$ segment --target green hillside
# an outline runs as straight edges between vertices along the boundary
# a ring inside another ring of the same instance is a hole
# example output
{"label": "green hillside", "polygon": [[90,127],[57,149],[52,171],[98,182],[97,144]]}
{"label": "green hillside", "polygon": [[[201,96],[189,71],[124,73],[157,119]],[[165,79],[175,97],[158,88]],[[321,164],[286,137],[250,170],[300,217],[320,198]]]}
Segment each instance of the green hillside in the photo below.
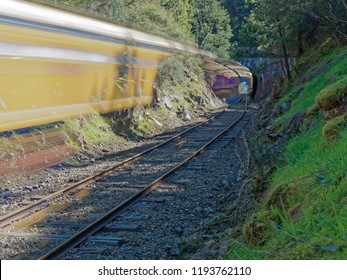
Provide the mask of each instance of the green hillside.
{"label": "green hillside", "polygon": [[274,90],[268,99],[262,112],[261,124],[264,128],[254,141],[254,145],[255,179],[254,193],[256,210],[240,228],[241,235],[230,243],[228,259],[346,259],[347,255],[347,80],[347,47],[343,47],[326,54],[330,49],[323,46],[330,43],[325,42],[302,57],[297,65],[303,69],[289,85],[282,84],[281,88],[286,88],[286,90]]}

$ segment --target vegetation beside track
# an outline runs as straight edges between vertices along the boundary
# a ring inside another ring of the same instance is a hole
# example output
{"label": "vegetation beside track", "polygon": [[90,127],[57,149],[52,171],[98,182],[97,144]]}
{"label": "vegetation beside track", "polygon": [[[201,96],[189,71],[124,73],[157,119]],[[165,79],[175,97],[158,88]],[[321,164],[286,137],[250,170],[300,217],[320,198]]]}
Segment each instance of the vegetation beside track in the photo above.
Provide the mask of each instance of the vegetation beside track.
{"label": "vegetation beside track", "polygon": [[72,151],[80,156],[97,156],[110,151],[115,147],[122,146],[130,139],[140,139],[152,136],[187,123],[194,118],[214,108],[223,106],[222,102],[215,96],[209,88],[204,78],[204,73],[201,67],[202,60],[189,56],[174,56],[160,63],[154,87],[156,92],[154,101],[150,106],[144,107],[140,106],[126,112],[117,112],[103,116],[96,112],[65,120],[58,124],[48,126],[46,125],[36,127],[30,131],[37,133],[33,141],[23,145],[24,134],[13,132],[11,137],[0,137],[0,160],[17,158],[26,154],[54,147],[58,143],[52,142],[45,135],[46,128],[59,130],[59,144],[67,144]]}
{"label": "vegetation beside track", "polygon": [[285,83],[273,91],[265,103],[259,124],[263,131],[253,139],[254,183],[254,212],[238,229],[238,235],[230,241],[227,258],[232,259],[347,259],[347,253],[347,136],[347,89],[346,84],[347,72],[347,48],[343,47],[331,52],[327,41],[301,58],[297,65],[301,69],[294,82]]}
{"label": "vegetation beside track", "polygon": [[120,114],[116,113],[113,115],[101,116],[96,112],[86,116],[82,116],[64,121],[62,128],[63,133],[66,137],[67,144],[76,151],[87,151],[104,144],[126,141],[126,139],[139,139],[149,137],[166,131],[184,124],[196,117],[215,107],[220,107],[224,104],[218,99],[217,99],[208,86],[204,78],[204,73],[201,67],[202,60],[189,56],[174,56],[161,62],[158,69],[158,74],[155,83],[155,94],[154,101],[149,107],[138,106],[133,110]]}
{"label": "vegetation beside track", "polygon": [[212,92],[205,81],[203,69],[201,68],[202,60],[194,57],[182,55],[183,56],[174,56],[161,62],[158,69],[158,73],[155,84],[155,91],[156,89],[155,99],[152,105],[146,108],[136,108],[130,125],[130,129],[129,133],[134,136],[150,136],[181,125],[195,117],[215,107],[220,107],[224,105]]}

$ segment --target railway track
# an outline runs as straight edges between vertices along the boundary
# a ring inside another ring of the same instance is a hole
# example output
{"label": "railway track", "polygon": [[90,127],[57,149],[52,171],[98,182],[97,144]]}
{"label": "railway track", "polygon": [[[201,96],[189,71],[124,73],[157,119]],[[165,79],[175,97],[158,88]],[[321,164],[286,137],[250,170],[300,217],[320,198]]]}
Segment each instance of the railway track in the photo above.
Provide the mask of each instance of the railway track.
{"label": "railway track", "polygon": [[[133,221],[149,219],[146,212],[147,206],[141,203],[146,200],[152,203],[159,204],[172,195],[172,187],[161,188],[163,181],[186,165],[212,144],[216,145],[217,140],[227,133],[241,120],[246,111],[241,110],[225,110],[204,123],[195,126],[139,154],[135,155],[96,175],[91,176],[47,197],[41,199],[1,218],[0,223],[2,227],[9,228],[22,228],[29,225],[36,225],[40,233],[36,234],[24,232],[8,232],[2,231],[0,234],[8,237],[37,239],[42,247],[42,240],[49,240],[48,249],[39,250],[40,259],[56,259],[74,251],[72,249],[78,247],[75,251],[94,254],[103,250],[102,246],[95,246],[96,243],[108,244],[108,246],[119,246],[123,241],[122,237],[113,236],[121,231],[134,232],[138,230],[138,225]],[[126,212],[135,208],[145,213],[127,216]],[[78,209],[84,209],[85,214],[83,219],[77,214],[82,211]],[[227,139],[220,142],[224,145],[231,139]],[[16,221],[26,216],[30,216],[20,222]],[[194,168],[199,169],[199,163]],[[152,198],[147,197],[151,193]]]}
{"label": "railway track", "polygon": [[145,150],[128,157],[123,160],[96,174],[90,176],[71,184],[64,188],[49,195],[36,200],[33,202],[7,214],[0,217],[0,228],[5,227],[18,220],[43,207],[53,200],[63,195],[67,195],[71,192],[78,190],[78,189],[87,185],[102,177],[127,164],[135,161],[155,150],[173,141],[183,135],[192,131],[198,127],[202,125],[206,124],[210,122],[220,114],[223,112],[220,112],[210,118],[206,121],[193,126],[175,135],[164,141]]}

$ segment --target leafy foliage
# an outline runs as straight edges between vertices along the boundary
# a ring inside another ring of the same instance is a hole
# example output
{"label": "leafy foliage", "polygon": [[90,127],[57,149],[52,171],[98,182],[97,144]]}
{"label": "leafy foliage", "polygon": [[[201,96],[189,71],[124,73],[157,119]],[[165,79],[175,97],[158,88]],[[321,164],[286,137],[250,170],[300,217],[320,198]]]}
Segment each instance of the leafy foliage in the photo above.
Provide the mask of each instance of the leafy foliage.
{"label": "leafy foliage", "polygon": [[137,29],[141,29],[147,31],[153,32],[162,36],[177,40],[184,42],[192,42],[193,38],[187,25],[182,25],[180,21],[177,20],[178,15],[175,15],[161,5],[160,1],[153,0],[151,1],[137,1],[132,4],[127,6],[124,11],[124,17],[126,22],[131,22],[133,27]]}
{"label": "leafy foliage", "polygon": [[116,23],[124,25],[140,30],[183,42],[186,43],[191,43],[195,42],[198,46],[204,49],[215,52],[225,59],[229,56],[231,31],[229,14],[222,6],[218,0],[205,0],[201,1],[195,0],[139,0],[135,1],[129,0],[116,0],[112,1],[96,0],[91,1],[83,0],[51,0],[56,3],[65,4],[85,10],[99,13]]}
{"label": "leafy foliage", "polygon": [[107,18],[112,19],[118,21],[122,21],[123,10],[126,5],[127,1],[128,0],[114,0],[110,1],[96,0],[91,1],[83,0],[53,0],[54,3],[63,4],[81,9],[81,10],[95,12],[107,17]]}
{"label": "leafy foliage", "polygon": [[194,14],[193,7],[191,3],[191,0],[161,0],[162,5],[172,14],[175,20],[181,27],[182,28],[186,30],[186,32],[190,34],[192,29],[192,25],[191,18],[192,20]]}
{"label": "leafy foliage", "polygon": [[222,58],[226,58],[229,56],[230,46],[230,40],[232,35],[230,23],[230,18],[227,12],[218,1],[214,0],[205,0],[199,1],[195,0],[194,3],[194,13],[193,32],[195,35],[195,41],[199,47],[218,53]]}
{"label": "leafy foliage", "polygon": [[[135,1],[127,0],[115,0],[111,1],[97,0],[87,1],[89,0],[54,0],[55,3],[64,4],[69,6],[76,7],[87,12],[95,12],[104,16],[109,20],[115,23],[146,32],[181,41],[185,43],[194,42],[193,37],[190,31],[189,24],[182,24],[182,23],[188,15],[181,15],[177,13],[176,14],[167,9],[161,4],[161,0],[139,0]],[[178,17],[182,20],[177,20]]]}
{"label": "leafy foliage", "polygon": [[254,5],[246,0],[223,0],[222,3],[229,13],[231,18],[231,25],[233,28],[233,35],[232,39],[233,47],[249,47],[253,46],[253,47],[257,46],[256,38],[254,35],[256,32],[256,30],[251,30],[253,27],[249,23],[248,18]]}
{"label": "leafy foliage", "polygon": [[305,45],[309,48],[315,43],[328,35],[333,35],[338,43],[342,44],[346,42],[346,22],[343,18],[347,11],[347,6],[345,2],[332,0],[325,1],[305,0],[249,0],[254,6],[249,18],[249,24],[257,26],[257,36],[260,46],[267,47],[271,45],[275,45],[283,41],[293,48],[297,48],[297,54],[300,55],[303,53]]}

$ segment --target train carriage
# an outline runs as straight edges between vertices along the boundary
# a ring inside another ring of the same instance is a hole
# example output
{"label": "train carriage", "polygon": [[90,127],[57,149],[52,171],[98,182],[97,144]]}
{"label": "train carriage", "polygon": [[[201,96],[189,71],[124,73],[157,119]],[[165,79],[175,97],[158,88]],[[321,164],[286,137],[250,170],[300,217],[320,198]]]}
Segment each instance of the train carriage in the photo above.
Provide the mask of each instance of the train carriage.
{"label": "train carriage", "polygon": [[212,88],[218,96],[228,98],[237,93],[237,87],[243,82],[248,85],[248,90],[252,89],[252,76],[249,69],[233,62],[221,65],[212,61],[218,58],[215,54],[156,36],[75,14],[17,0],[1,0],[0,5],[0,132],[35,126],[58,121],[94,111],[105,113],[127,109],[139,105],[149,105],[153,99],[153,84],[156,78],[158,62],[176,53],[191,53],[204,57],[207,62],[204,67],[208,75],[215,77],[209,80]]}
{"label": "train carriage", "polygon": [[20,1],[10,0],[1,0],[0,5],[0,132],[38,125],[62,120],[66,118],[88,113],[95,110],[104,113],[130,108],[139,104],[144,105],[151,104],[153,97],[153,83],[155,79],[159,61],[170,56],[175,52],[188,52],[215,58],[214,54],[155,36],[86,17]]}

